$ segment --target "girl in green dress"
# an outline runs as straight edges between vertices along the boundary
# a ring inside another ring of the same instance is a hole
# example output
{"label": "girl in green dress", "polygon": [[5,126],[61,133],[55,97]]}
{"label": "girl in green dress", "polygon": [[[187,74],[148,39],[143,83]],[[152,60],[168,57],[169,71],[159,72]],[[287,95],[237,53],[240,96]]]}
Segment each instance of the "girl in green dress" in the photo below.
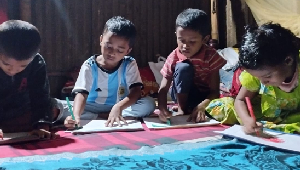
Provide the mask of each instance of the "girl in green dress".
{"label": "girl in green dress", "polygon": [[[248,28],[243,38],[239,52],[239,62],[242,69],[244,69],[239,78],[241,83],[241,88],[235,99],[229,98],[216,99],[206,108],[209,113],[223,123],[228,124],[241,123],[244,127],[244,132],[250,134],[259,131],[264,127],[291,133],[294,132],[300,132],[300,87],[298,86],[300,77],[299,70],[299,48],[296,36],[289,30],[282,27],[278,24],[267,23],[257,28]],[[254,113],[257,119],[256,121],[250,116],[245,101],[245,97],[250,97],[254,109]]]}

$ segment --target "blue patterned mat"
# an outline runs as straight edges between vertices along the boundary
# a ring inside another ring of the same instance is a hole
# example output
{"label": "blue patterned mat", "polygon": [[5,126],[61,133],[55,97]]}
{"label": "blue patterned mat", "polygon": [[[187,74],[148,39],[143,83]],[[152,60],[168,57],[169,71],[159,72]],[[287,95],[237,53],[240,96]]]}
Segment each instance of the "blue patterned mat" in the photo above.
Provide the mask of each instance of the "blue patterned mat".
{"label": "blue patterned mat", "polygon": [[143,147],[138,150],[128,150],[112,149],[104,151],[92,151],[79,154],[65,153],[55,155],[22,157],[14,158],[5,158],[0,160],[0,170],[57,170],[113,170],[117,169],[128,170],[195,170],[203,169],[208,170],[237,170],[241,169],[246,170],[272,169],[281,170],[300,169],[300,155],[295,153],[289,153],[280,151],[276,151],[269,147],[244,143],[235,139],[228,141],[220,140],[220,141],[178,144],[169,144],[152,147]]}

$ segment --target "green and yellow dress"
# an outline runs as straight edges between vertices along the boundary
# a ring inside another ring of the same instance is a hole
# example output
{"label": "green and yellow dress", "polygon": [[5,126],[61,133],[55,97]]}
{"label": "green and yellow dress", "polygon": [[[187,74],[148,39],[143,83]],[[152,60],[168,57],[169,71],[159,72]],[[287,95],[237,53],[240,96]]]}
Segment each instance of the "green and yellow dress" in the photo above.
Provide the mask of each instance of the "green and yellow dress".
{"label": "green and yellow dress", "polygon": [[[242,86],[248,90],[252,92],[256,92],[260,94],[251,100],[253,107],[254,113],[258,121],[262,122],[264,125],[264,127],[289,133],[300,132],[300,85],[297,86],[292,92],[288,93],[283,91],[277,87],[271,86],[266,86],[261,83],[258,79],[247,72],[243,71],[239,78]],[[209,104],[206,109],[212,116],[223,124],[231,124],[242,123],[234,109],[234,99],[229,97],[223,97],[225,98],[215,99]],[[300,83],[300,72],[298,78]]]}

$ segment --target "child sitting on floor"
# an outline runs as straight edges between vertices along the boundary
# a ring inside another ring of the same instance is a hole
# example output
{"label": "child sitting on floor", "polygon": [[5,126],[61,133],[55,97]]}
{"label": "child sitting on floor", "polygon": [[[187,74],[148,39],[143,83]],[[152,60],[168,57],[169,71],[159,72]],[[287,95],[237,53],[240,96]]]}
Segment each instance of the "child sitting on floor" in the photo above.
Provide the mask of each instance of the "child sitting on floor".
{"label": "child sitting on floor", "polygon": [[[73,107],[75,120],[72,119],[68,110],[63,110],[64,112],[58,117],[65,122],[64,123],[67,128],[73,128],[75,124],[79,124],[81,119],[96,119],[99,113],[109,112],[109,116],[105,126],[113,126],[114,121],[121,125],[121,121],[126,122],[123,117],[127,116],[136,117],[143,117],[153,113],[155,106],[154,98],[146,97],[141,98],[141,89],[143,86],[136,62],[132,57],[126,56],[132,49],[136,35],[136,30],[134,24],[125,18],[118,16],[110,19],[106,22],[102,35],[100,37],[101,55],[95,55],[86,60],[82,66],[79,75],[72,93],[76,94]],[[66,105],[65,101],[56,100],[58,105]]]}
{"label": "child sitting on floor", "polygon": [[49,85],[46,70],[46,65],[42,56],[38,53],[41,41],[40,35],[38,29],[28,22],[17,20],[10,20],[0,24],[0,130],[0,136],[3,136],[3,133],[19,132],[28,131],[32,131],[31,135],[37,135],[41,138],[45,138],[49,139],[55,137],[55,135],[50,133],[49,130],[52,120],[52,116],[49,91]]}
{"label": "child sitting on floor", "polygon": [[[197,9],[187,9],[178,15],[176,22],[176,34],[178,47],[169,55],[161,71],[163,78],[160,86],[158,98],[159,109],[161,114],[159,114],[161,121],[166,122],[166,118],[171,116],[171,112],[167,108],[167,93],[170,88],[172,98],[178,105],[178,115],[191,114],[187,121],[191,121],[196,122],[205,121],[205,109],[211,100],[219,97],[219,87],[220,81],[219,74],[219,70],[226,62],[216,51],[205,44],[209,40],[210,30],[210,19],[204,11]],[[172,82],[171,90],[170,87]]]}
{"label": "child sitting on floor", "polygon": [[[268,23],[256,28],[248,28],[241,45],[239,53],[240,54],[239,61],[240,65],[244,70],[240,76],[240,81],[242,86],[235,100],[234,105],[235,111],[233,108],[233,99],[227,98],[212,101],[208,109],[214,117],[222,121],[227,118],[226,122],[237,123],[241,123],[244,127],[244,132],[250,134],[260,130],[263,127],[279,130],[286,132],[300,132],[300,92],[299,81],[300,77],[299,70],[299,49],[295,35],[291,31],[284,28],[277,24]],[[257,119],[257,123],[250,115],[245,102],[245,97],[250,97],[254,109],[254,113]]]}

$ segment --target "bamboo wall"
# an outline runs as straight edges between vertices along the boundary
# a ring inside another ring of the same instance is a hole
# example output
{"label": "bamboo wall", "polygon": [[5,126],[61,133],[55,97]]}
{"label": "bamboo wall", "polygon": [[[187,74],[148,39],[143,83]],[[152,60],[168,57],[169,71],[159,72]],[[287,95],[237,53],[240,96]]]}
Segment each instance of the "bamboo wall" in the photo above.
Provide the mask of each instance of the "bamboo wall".
{"label": "bamboo wall", "polygon": [[[136,59],[139,66],[146,66],[148,61],[156,60],[155,55],[160,54],[166,57],[176,46],[176,41],[174,31],[175,19],[180,12],[187,8],[199,8],[210,14],[210,0],[24,0],[16,1],[8,1],[13,8],[17,8],[16,5],[19,5],[20,15],[20,19],[28,21],[35,25],[40,31],[42,38],[41,53],[44,57],[47,63],[52,94],[52,96],[58,96],[60,89],[66,80],[65,74],[75,66],[80,66],[91,54],[100,53],[99,39],[104,25],[107,20],[113,16],[120,15],[132,21],[136,26],[138,33],[137,39],[131,55]],[[12,15],[18,17],[17,13]]]}
{"label": "bamboo wall", "polygon": [[[155,55],[160,54],[165,57],[176,47],[175,26],[175,19],[180,12],[187,8],[195,8],[202,9],[210,16],[210,0],[6,0],[8,4],[9,19],[20,19],[28,21],[35,25],[40,31],[42,38],[41,53],[44,57],[47,63],[51,90],[51,95],[59,98],[60,90],[68,78],[68,73],[73,67],[80,66],[84,60],[93,54],[100,53],[99,39],[104,25],[107,20],[113,16],[120,15],[132,21],[136,26],[138,33],[136,42],[131,54],[137,61],[139,67],[147,66],[148,61],[156,61]],[[219,0],[219,13],[218,17],[219,23],[219,34],[220,48],[226,47],[226,6],[227,2],[224,0]]]}

